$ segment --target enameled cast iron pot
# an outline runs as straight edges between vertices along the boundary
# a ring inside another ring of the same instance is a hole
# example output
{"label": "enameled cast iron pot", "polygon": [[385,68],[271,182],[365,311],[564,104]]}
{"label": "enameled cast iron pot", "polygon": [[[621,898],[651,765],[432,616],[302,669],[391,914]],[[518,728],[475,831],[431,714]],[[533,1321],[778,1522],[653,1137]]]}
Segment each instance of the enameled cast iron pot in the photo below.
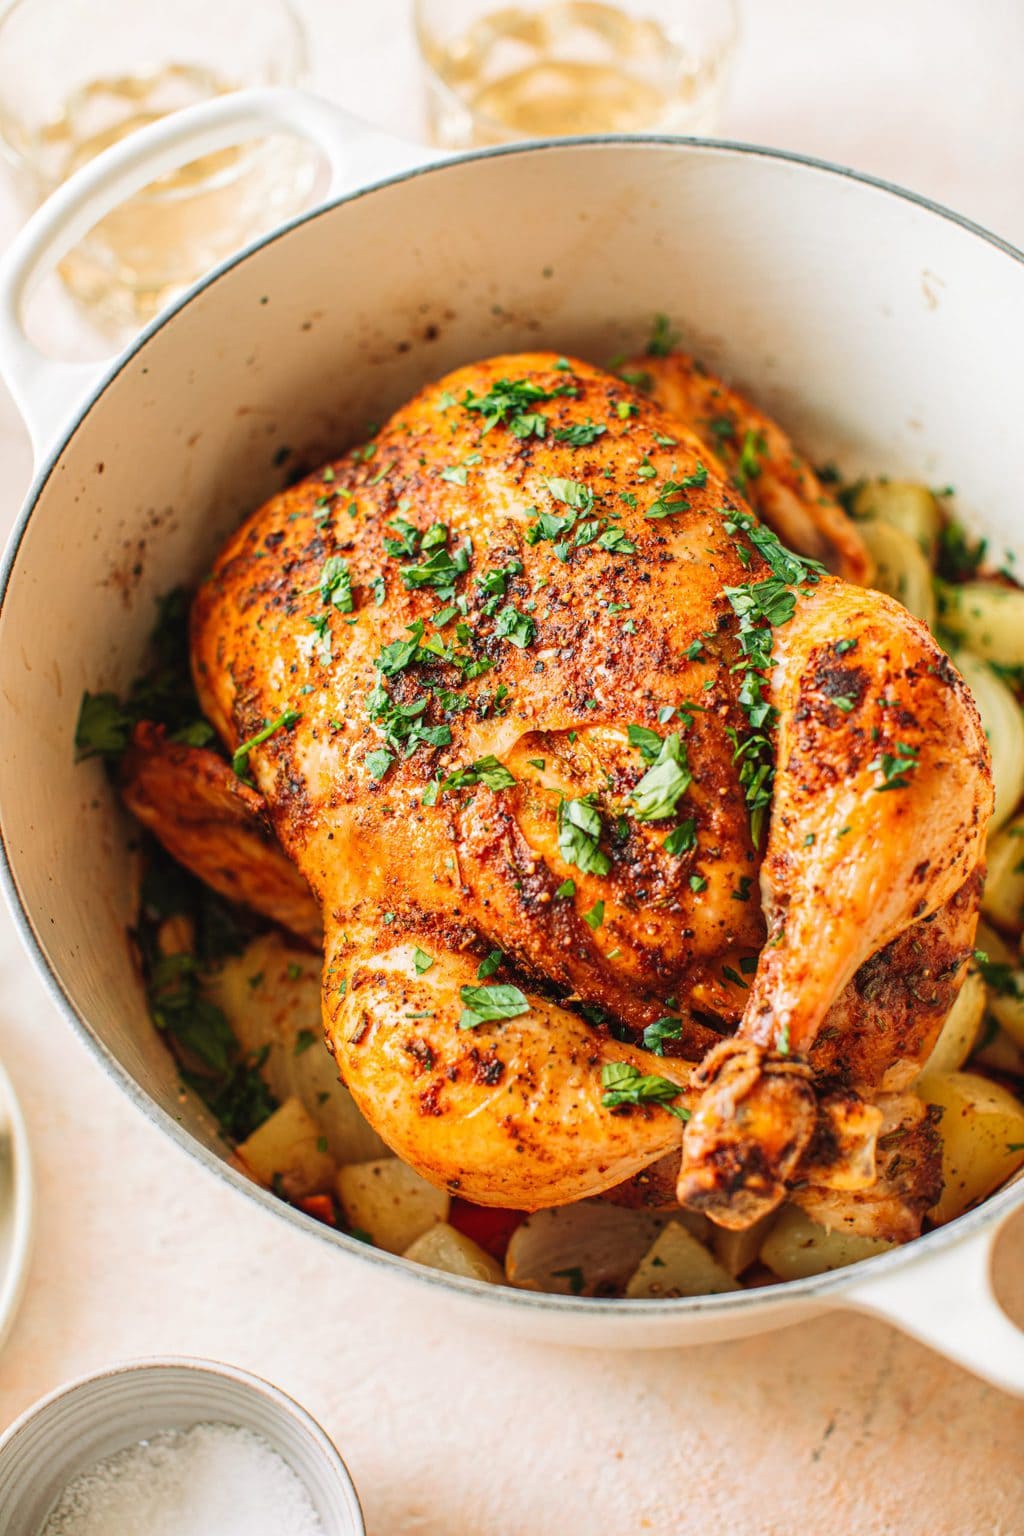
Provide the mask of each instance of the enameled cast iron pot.
{"label": "enameled cast iron pot", "polygon": [[[659,138],[542,143],[440,161],[375,133],[327,104],[295,93],[259,93],[225,97],[140,132],[81,170],[27,225],[0,268],[0,364],[31,431],[38,471],[3,564],[0,616],[0,804],[6,889],[27,946],[59,1006],[142,1110],[225,1181],[338,1251],[338,1260],[393,1272],[467,1311],[486,1308],[506,1327],[559,1341],[633,1348],[713,1341],[773,1328],[840,1305],[880,1314],[1005,1388],[1024,1392],[1024,1338],[996,1304],[988,1277],[993,1236],[1024,1194],[1020,1181],[945,1228],[852,1270],[753,1291],[693,1300],[607,1301],[512,1292],[414,1267],[320,1225],[261,1191],[229,1167],[214,1126],[198,1102],[182,1105],[174,1066],[152,1026],[124,936],[137,902],[129,829],[98,763],[73,765],[73,734],[82,689],[124,688],[137,670],[159,593],[201,576],[227,532],[298,464],[316,465],[446,369],[487,354],[541,346],[600,360],[638,345],[656,311],[670,311],[692,350],[751,389],[820,460],[955,485],[968,518],[998,551],[1020,545],[1019,436],[1024,390],[1009,339],[1024,334],[1024,257],[946,210],[848,171],[751,147]],[[156,321],[103,376],[41,357],[20,327],[26,289],[109,207],[174,164],[273,126],[314,138],[332,166],[331,199],[217,270]]]}

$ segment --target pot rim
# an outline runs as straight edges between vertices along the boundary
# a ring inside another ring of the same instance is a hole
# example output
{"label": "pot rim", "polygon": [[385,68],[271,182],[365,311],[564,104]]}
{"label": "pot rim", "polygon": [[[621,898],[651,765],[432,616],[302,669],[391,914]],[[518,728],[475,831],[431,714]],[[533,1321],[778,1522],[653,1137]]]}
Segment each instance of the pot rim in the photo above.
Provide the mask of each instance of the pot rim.
{"label": "pot rim", "polygon": [[[36,970],[54,1003],[105,1070],[146,1118],[207,1170],[297,1229],[408,1282],[527,1313],[629,1321],[631,1326],[689,1318],[790,1310],[791,1305],[823,1299],[837,1305],[855,1281],[892,1274],[948,1250],[989,1228],[994,1232],[1012,1209],[1024,1203],[1024,1179],[1009,1183],[977,1207],[934,1231],[855,1265],[803,1279],[705,1297],[643,1299],[576,1297],[522,1290],[442,1273],[380,1250],[312,1218],[249,1180],[185,1129],[144,1090],[101,1039],[71,999],[50,960],[18,890],[0,810],[0,884],[12,918]],[[669,134],[599,135],[541,139],[469,151],[393,173],[326,200],[292,218],[222,261],[153,319],[111,363],[85,397],[37,468],[0,560],[0,616],[4,606],[23,539],[40,496],[82,422],[109,386],[157,334],[200,296],[255,253],[332,210],[388,187],[468,163],[585,148],[681,149],[693,153],[761,159],[800,166],[886,194],[954,224],[1024,266],[1024,252],[1010,242],[933,199],[876,176],[814,156],[740,141]]]}

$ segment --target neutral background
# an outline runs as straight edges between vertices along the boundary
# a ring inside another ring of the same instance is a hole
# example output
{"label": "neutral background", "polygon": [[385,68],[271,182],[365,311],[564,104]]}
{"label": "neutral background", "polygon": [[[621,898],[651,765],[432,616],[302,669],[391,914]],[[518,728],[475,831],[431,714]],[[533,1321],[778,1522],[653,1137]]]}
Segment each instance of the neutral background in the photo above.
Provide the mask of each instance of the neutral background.
{"label": "neutral background", "polygon": [[[0,1426],[63,1379],[119,1358],[159,1352],[213,1355],[264,1374],[298,1397],[326,1424],[351,1466],[373,1536],[650,1531],[904,1536],[1024,1532],[1024,1409],[878,1323],[837,1315],[766,1338],[639,1357],[543,1348],[461,1327],[406,1286],[388,1287],[224,1189],[151,1128],[104,1076],[48,1002],[5,918],[0,920],[0,1049],[28,1114],[40,1191],[38,1238],[27,1300],[0,1363]],[[746,7],[746,35],[725,130],[730,136],[803,150],[883,175],[946,202],[1024,245],[1023,7],[1015,0],[831,0],[756,0]],[[419,78],[400,0],[297,0],[312,33],[315,86],[373,119],[414,136],[420,129]],[[31,456],[7,396],[0,399],[0,523],[8,527],[28,482]],[[1018,1224],[999,1257],[1006,1286],[1022,1289],[1024,1232]],[[13,229],[12,201],[0,184],[0,238]]]}

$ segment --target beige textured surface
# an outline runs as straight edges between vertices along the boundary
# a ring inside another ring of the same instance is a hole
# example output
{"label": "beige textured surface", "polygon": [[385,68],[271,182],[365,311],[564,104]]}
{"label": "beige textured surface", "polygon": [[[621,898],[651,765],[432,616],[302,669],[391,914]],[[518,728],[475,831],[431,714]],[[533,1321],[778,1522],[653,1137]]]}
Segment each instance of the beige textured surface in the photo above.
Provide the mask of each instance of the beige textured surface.
{"label": "beige textured surface", "polygon": [[[1024,1531],[1024,1409],[879,1324],[838,1314],[771,1336],[659,1355],[565,1352],[456,1328],[411,1289],[364,1276],[223,1188],[155,1132],[106,1079],[52,1008],[4,918],[0,922],[0,1049],[27,1111],[40,1189],[38,1241],[27,1300],[0,1364],[0,1425],[66,1377],[132,1354],[179,1352],[217,1356],[265,1374],[305,1402],[337,1439],[362,1494],[372,1536],[496,1536],[557,1530],[563,1536],[638,1530],[780,1536],[803,1530],[839,1536],[1015,1536]],[[983,29],[976,8],[953,0],[853,1],[757,0],[728,131],[839,158],[911,183],[1024,242],[1024,194],[1018,72],[1024,17],[1015,0],[987,0]],[[316,80],[371,116],[411,131],[417,119],[406,54],[393,40],[399,1],[305,0],[316,41]],[[6,399],[0,401],[0,521],[9,523],[28,477],[28,450]],[[1024,1319],[1024,1221],[1005,1240],[998,1270]],[[374,50],[366,65],[345,76],[350,41]]]}

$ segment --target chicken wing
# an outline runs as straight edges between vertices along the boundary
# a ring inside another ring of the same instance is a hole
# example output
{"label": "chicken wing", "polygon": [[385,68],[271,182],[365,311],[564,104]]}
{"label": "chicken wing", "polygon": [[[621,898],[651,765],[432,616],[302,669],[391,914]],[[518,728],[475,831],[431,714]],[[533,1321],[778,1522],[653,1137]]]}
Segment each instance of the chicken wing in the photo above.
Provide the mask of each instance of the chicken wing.
{"label": "chicken wing", "polygon": [[319,910],[302,875],[278,845],[262,797],[233,772],[231,766],[213,751],[170,742],[162,726],[142,722],[135,727],[130,747],[121,761],[120,790],[126,806],[174,858],[224,897],[253,909],[317,946],[323,938]]}

